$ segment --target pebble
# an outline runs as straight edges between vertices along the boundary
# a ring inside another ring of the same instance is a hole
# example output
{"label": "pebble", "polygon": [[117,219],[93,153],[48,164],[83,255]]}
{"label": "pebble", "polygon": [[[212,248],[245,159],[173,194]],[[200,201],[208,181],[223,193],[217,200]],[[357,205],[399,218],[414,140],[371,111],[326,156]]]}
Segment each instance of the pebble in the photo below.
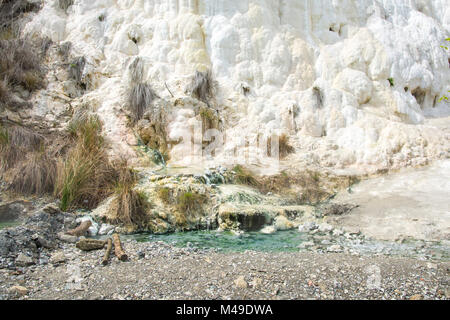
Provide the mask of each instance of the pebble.
{"label": "pebble", "polygon": [[28,289],[26,287],[20,286],[14,286],[9,289],[10,292],[17,294],[21,296],[27,295],[28,293]]}
{"label": "pebble", "polygon": [[341,246],[336,244],[337,245],[333,245],[327,248],[327,251],[330,252],[341,252],[343,251]]}
{"label": "pebble", "polygon": [[23,253],[20,253],[16,259],[15,262],[18,266],[28,266],[34,264],[34,263],[31,257],[29,257]]}
{"label": "pebble", "polygon": [[257,288],[261,286],[263,281],[262,280],[261,278],[254,278],[251,283],[250,283],[252,287]]}
{"label": "pebble", "polygon": [[248,283],[245,280],[244,276],[241,276],[237,278],[234,282],[237,288],[246,288],[248,287]]}
{"label": "pebble", "polygon": [[67,259],[64,253],[65,252],[60,251],[58,252],[53,253],[50,259],[50,263],[55,264],[57,264],[64,263]]}

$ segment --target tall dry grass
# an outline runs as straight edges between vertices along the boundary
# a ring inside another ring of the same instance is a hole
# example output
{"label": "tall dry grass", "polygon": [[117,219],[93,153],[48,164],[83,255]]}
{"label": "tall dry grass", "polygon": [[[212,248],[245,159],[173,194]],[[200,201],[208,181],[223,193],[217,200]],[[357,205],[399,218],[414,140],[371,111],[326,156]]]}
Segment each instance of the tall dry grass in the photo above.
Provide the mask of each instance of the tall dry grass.
{"label": "tall dry grass", "polygon": [[135,190],[135,186],[137,181],[137,176],[133,169],[129,168],[126,160],[122,160],[116,163],[116,169],[118,173],[118,178],[114,190],[115,197],[114,201],[112,217],[111,221],[115,223],[120,223],[129,226],[144,227],[147,219],[147,211],[151,206],[145,194],[142,192]]}
{"label": "tall dry grass", "polygon": [[71,132],[73,143],[73,147],[71,147],[64,158],[59,160],[57,166],[57,178],[55,188],[55,195],[61,199],[60,206],[62,210],[67,210],[79,207],[87,208],[91,209],[97,206],[99,202],[112,193],[112,187],[117,176],[115,169],[110,162],[106,153],[105,143],[101,133],[102,126],[100,120],[95,116],[87,116],[71,126]]}
{"label": "tall dry grass", "polygon": [[212,71],[208,70],[204,72],[197,71],[192,78],[190,83],[188,87],[188,92],[199,100],[205,103],[210,107],[210,102],[214,97],[216,93],[217,89],[217,82],[213,80]]}
{"label": "tall dry grass", "polygon": [[158,97],[150,85],[145,83],[138,83],[133,85],[128,94],[128,107],[131,114],[131,118],[134,123],[142,119],[145,112],[151,105],[154,100]]}

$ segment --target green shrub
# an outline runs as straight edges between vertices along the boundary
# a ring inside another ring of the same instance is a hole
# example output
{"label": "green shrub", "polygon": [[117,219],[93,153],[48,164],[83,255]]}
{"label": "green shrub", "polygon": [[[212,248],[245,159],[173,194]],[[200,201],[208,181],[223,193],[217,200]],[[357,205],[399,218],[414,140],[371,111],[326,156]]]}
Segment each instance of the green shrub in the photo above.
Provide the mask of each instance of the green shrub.
{"label": "green shrub", "polygon": [[232,168],[232,172],[233,170],[235,174],[235,179],[237,183],[244,185],[255,186],[255,187],[260,185],[260,183],[256,178],[252,172],[240,165],[237,165]]}
{"label": "green shrub", "polygon": [[180,193],[177,198],[177,202],[176,206],[178,211],[184,213],[193,213],[196,211],[202,211],[202,206],[206,201],[206,196],[202,194],[195,193],[188,191],[186,192]]}
{"label": "green shrub", "polygon": [[171,192],[170,188],[166,187],[162,187],[158,186],[156,190],[157,195],[164,203],[169,204],[171,203]]}

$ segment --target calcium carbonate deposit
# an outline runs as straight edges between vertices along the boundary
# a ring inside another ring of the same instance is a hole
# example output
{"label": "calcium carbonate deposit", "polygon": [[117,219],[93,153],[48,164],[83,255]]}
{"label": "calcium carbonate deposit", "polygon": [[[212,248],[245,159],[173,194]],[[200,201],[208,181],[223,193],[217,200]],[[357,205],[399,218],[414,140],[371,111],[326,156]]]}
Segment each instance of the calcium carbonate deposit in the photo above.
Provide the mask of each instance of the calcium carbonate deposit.
{"label": "calcium carbonate deposit", "polygon": [[[24,33],[48,37],[58,45],[71,44],[70,57],[84,57],[81,76],[89,88],[84,95],[71,94],[77,90],[64,79],[64,73],[52,70],[48,75],[49,86],[34,97],[35,105],[32,113],[50,121],[60,118],[64,111],[63,102],[68,95],[76,98],[70,103],[73,107],[90,104],[104,122],[104,134],[112,143],[112,154],[136,158],[135,146],[138,142],[132,129],[127,126],[126,95],[134,78],[132,71],[140,64],[140,80],[151,85],[159,99],[153,104],[167,111],[164,130],[169,142],[184,138],[195,132],[188,125],[199,119],[197,111],[202,102],[188,97],[186,88],[196,71],[203,72],[210,70],[217,83],[217,90],[212,105],[222,137],[223,147],[218,149],[212,161],[214,165],[237,161],[227,156],[239,149],[238,155],[246,154],[246,163],[258,165],[264,160],[251,155],[256,152],[252,146],[259,137],[272,134],[286,134],[295,149],[285,160],[287,166],[298,167],[315,165],[332,169],[357,168],[361,172],[427,164],[431,159],[448,158],[450,108],[448,102],[439,99],[450,90],[449,52],[444,47],[450,32],[450,2],[446,0],[238,0],[100,0],[94,1],[76,0],[64,11],[55,0],[44,1],[41,11],[28,14]],[[186,163],[186,144],[168,143],[169,164]],[[193,139],[196,146],[203,142]]]}

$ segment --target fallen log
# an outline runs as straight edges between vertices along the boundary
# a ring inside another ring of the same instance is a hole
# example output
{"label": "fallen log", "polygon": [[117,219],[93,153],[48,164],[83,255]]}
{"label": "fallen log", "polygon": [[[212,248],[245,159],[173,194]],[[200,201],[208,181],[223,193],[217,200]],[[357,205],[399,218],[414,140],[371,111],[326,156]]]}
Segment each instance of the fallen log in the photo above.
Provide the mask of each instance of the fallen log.
{"label": "fallen log", "polygon": [[92,224],[93,223],[89,220],[85,220],[87,221],[84,221],[77,227],[66,232],[68,234],[74,236],[81,236],[85,235],[87,231]]}
{"label": "fallen log", "polygon": [[122,247],[119,235],[115,233],[114,235],[113,233],[113,239],[115,251],[115,254],[119,260],[124,261],[126,261],[128,258],[127,254],[124,251]]}
{"label": "fallen log", "polygon": [[103,249],[106,243],[107,242],[103,240],[89,239],[82,239],[76,243],[76,247],[81,250],[86,251],[96,250]]}
{"label": "fallen log", "polygon": [[107,265],[108,263],[108,262],[112,248],[112,242],[111,238],[108,238],[107,241],[107,246],[105,254],[103,258],[102,263],[103,265]]}

